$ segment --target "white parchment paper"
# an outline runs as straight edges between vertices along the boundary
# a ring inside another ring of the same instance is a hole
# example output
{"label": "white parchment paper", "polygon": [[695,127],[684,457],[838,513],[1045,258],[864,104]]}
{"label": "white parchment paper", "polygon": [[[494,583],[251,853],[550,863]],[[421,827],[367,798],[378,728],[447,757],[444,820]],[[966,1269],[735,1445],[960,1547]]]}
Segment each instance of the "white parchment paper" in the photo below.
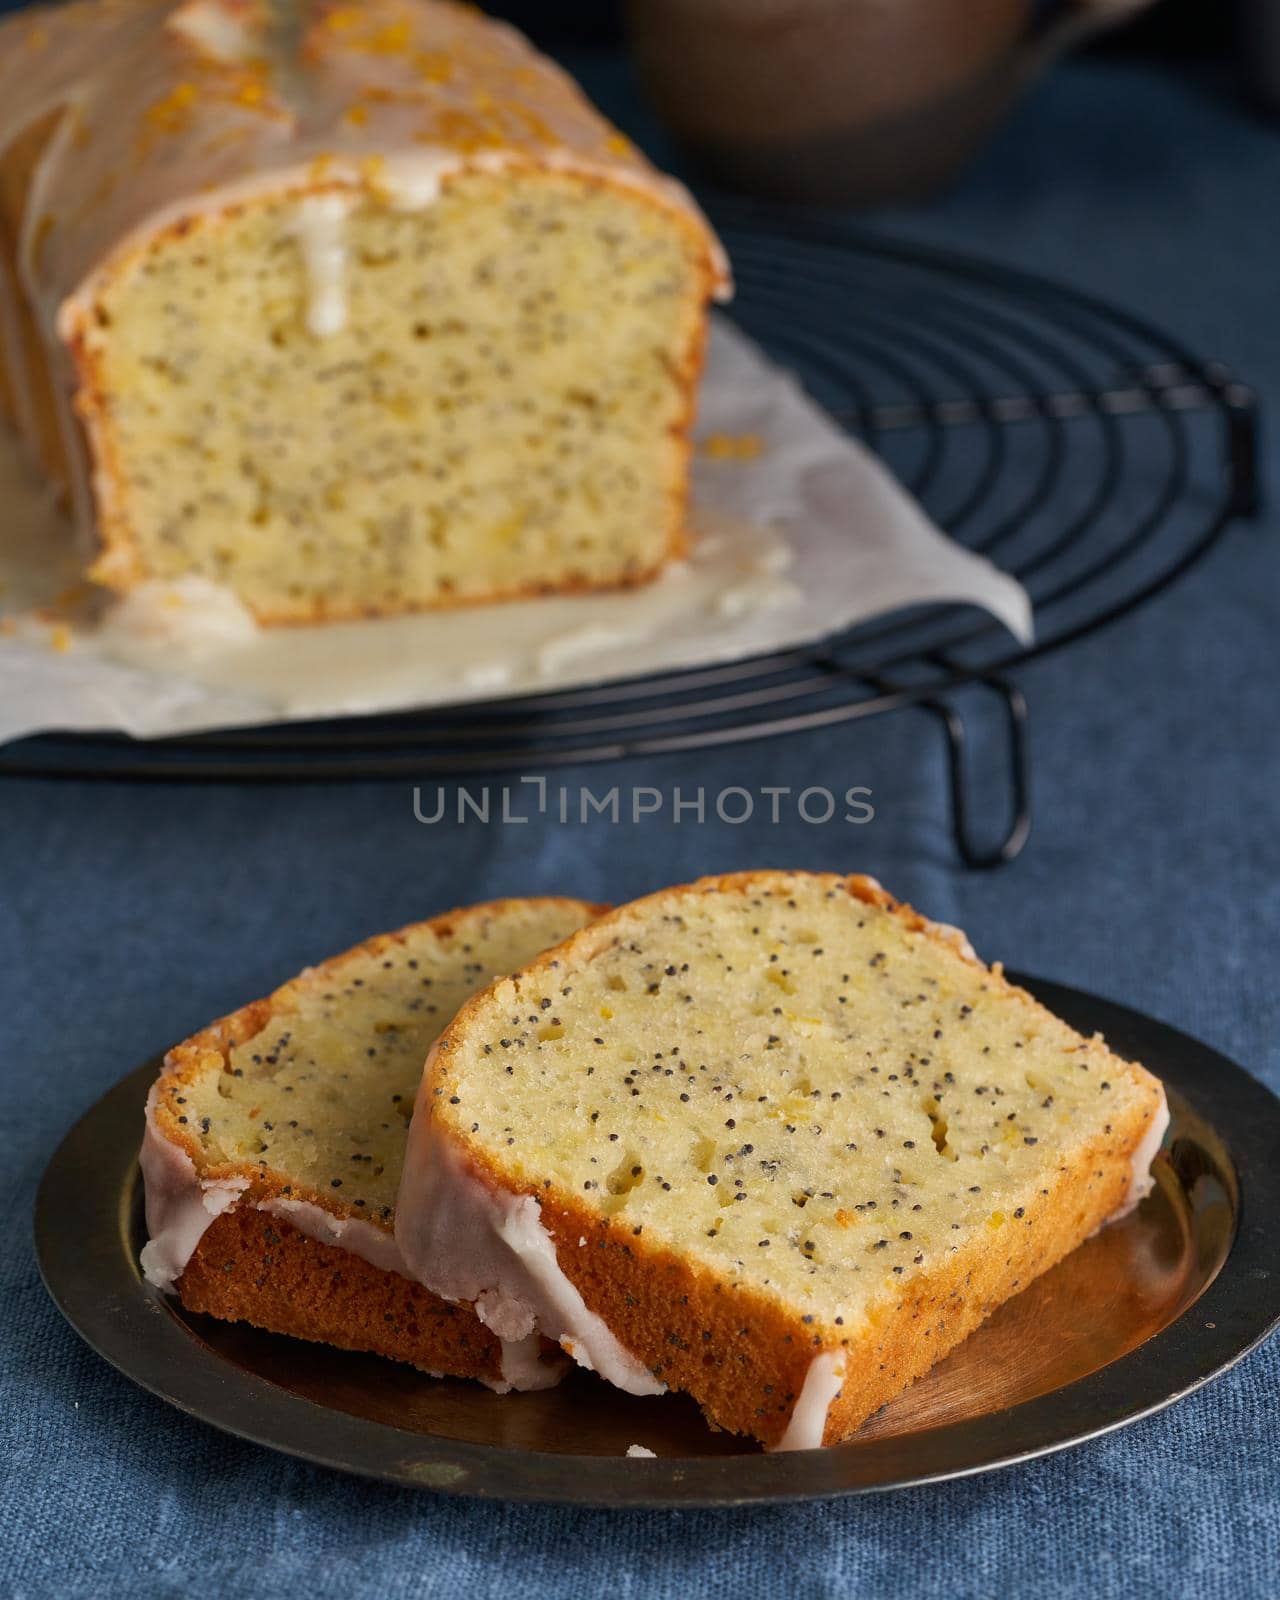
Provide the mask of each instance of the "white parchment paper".
{"label": "white parchment paper", "polygon": [[68,536],[45,488],[36,485],[6,436],[0,446],[0,743],[38,730],[113,729],[144,737],[222,727],[462,703],[721,661],[806,643],[871,617],[923,602],[967,602],[987,609],[1021,641],[1032,636],[1028,596],[1014,580],[944,536],[869,452],[847,436],[739,331],[716,319],[700,401],[689,558],[643,589],[304,628],[257,629],[232,596],[197,580],[146,587],[97,621],[80,620],[67,598],[77,579]]}

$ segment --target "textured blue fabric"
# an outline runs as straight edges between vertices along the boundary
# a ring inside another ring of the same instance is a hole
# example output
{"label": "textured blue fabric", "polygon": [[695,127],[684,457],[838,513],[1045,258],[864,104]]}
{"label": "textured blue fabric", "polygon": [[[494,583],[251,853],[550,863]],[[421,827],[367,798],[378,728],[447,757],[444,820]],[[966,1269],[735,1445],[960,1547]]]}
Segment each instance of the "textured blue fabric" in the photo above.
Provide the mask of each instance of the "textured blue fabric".
{"label": "textured blue fabric", "polygon": [[[1236,530],[1191,580],[1118,628],[1024,674],[1034,713],[1036,833],[1022,860],[995,876],[966,875],[952,859],[935,729],[910,714],[816,739],[613,769],[609,782],[873,787],[878,813],[872,825],[623,826],[427,827],[413,821],[408,784],[301,789],[96,787],[28,782],[0,786],[0,1216],[0,1437],[0,1593],[17,1595],[404,1596],[815,1596],[1271,1596],[1280,1541],[1279,1342],[1173,1410],[1088,1447],[997,1475],[883,1497],[750,1512],[625,1515],[467,1503],[360,1483],[276,1457],[177,1414],[104,1367],[59,1320],[38,1283],[27,1222],[39,1172],[70,1120],[143,1056],[306,963],[373,931],[487,894],[556,890],[613,899],[703,871],[763,864],[871,870],[932,914],[966,925],[980,949],[1028,969],[1116,997],[1202,1036],[1280,1088],[1280,890],[1276,515]],[[1272,401],[1280,390],[1275,207],[1280,188],[1280,136],[1205,90],[1129,68],[1077,64],[1042,87],[952,199],[884,226],[1052,272],[1143,310],[1248,375]],[[638,120],[623,77],[601,69],[587,76],[623,122]]]}

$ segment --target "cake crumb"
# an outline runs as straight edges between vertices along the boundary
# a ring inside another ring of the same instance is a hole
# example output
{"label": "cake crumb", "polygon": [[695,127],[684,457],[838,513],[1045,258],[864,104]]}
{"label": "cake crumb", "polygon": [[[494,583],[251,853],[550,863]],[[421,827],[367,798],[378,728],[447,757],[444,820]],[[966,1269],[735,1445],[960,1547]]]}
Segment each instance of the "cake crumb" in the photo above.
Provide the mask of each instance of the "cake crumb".
{"label": "cake crumb", "polygon": [[626,1453],[627,1457],[632,1458],[656,1458],[656,1452],[638,1443],[634,1443],[628,1446]]}
{"label": "cake crumb", "polygon": [[702,444],[702,453],[709,459],[722,461],[727,460],[747,461],[757,459],[762,453],[764,442],[759,435],[750,433],[739,435],[717,432],[706,437]]}

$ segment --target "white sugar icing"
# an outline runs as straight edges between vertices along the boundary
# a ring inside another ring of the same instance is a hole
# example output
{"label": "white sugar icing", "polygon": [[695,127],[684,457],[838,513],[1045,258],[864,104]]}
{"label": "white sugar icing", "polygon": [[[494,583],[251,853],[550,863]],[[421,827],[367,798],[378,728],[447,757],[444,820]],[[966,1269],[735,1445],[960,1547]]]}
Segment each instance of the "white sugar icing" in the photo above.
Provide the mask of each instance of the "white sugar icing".
{"label": "white sugar icing", "polygon": [[771,610],[804,601],[803,590],[784,575],[794,566],[795,551],[784,542],[767,544],[750,553],[742,563],[742,580],[720,590],[712,599],[710,608],[713,615],[730,619]]}
{"label": "white sugar icing", "polygon": [[1160,1104],[1147,1130],[1132,1156],[1130,1187],[1125,1200],[1107,1220],[1104,1226],[1128,1216],[1153,1191],[1155,1179],[1151,1171],[1152,1164],[1161,1146],[1170,1121],[1170,1114],[1164,1089],[1160,1086]]}
{"label": "white sugar icing", "polygon": [[522,1339],[501,1341],[501,1362],[502,1384],[485,1381],[496,1392],[543,1390],[558,1385],[568,1366],[563,1360],[549,1359],[544,1355],[541,1336],[534,1331]]}
{"label": "white sugar icing", "polygon": [[136,646],[178,645],[193,655],[251,643],[261,632],[251,612],[231,589],[205,578],[188,574],[180,578],[146,580],[112,602],[95,631],[95,639],[113,655],[127,657]]}
{"label": "white sugar icing", "polygon": [[305,196],[298,204],[293,230],[301,251],[307,286],[306,324],[310,333],[318,338],[329,337],[343,330],[348,320],[346,277],[347,262],[346,221],[352,206],[351,196],[342,192]]}
{"label": "white sugar icing", "polygon": [[804,602],[804,591],[793,582],[771,575],[753,575],[716,596],[712,604],[713,614],[717,617],[731,620],[750,615],[756,615],[788,605],[798,605]]}
{"label": "white sugar icing", "polygon": [[378,1269],[409,1277],[392,1234],[374,1223],[358,1218],[338,1217],[312,1202],[290,1197],[268,1197],[254,1202],[254,1208],[287,1221],[301,1233],[319,1243],[335,1246],[359,1257]]}
{"label": "white sugar icing", "polygon": [[153,1085],[147,1100],[144,1137],[139,1157],[145,1188],[145,1210],[149,1238],[141,1253],[140,1261],[146,1281],[169,1293],[203,1236],[216,1217],[235,1206],[249,1183],[244,1177],[221,1180],[200,1179],[188,1154],[163,1136],[156,1127],[154,1114],[159,1086]]}
{"label": "white sugar icing", "polygon": [[[387,199],[394,209],[410,212],[425,209],[439,199],[445,178],[461,170],[463,164],[460,157],[444,149],[396,153],[386,158],[378,168],[377,191]],[[491,171],[500,164],[491,157],[482,164]]]}
{"label": "white sugar icing", "polygon": [[171,32],[184,38],[213,60],[229,64],[251,60],[253,53],[253,37],[245,17],[229,7],[225,0],[186,0],[169,17],[167,25]]}
{"label": "white sugar icing", "polygon": [[540,676],[553,676],[575,661],[598,654],[606,649],[644,640],[647,631],[643,619],[639,625],[620,630],[615,623],[590,625],[561,634],[543,644],[535,654],[533,665],[535,673]]}
{"label": "white sugar icing", "polygon": [[637,1395],[660,1394],[666,1387],[623,1346],[598,1314],[588,1309],[579,1291],[559,1266],[554,1243],[542,1222],[540,1205],[533,1196],[509,1194],[487,1183],[448,1139],[435,1130],[424,1097],[420,1096],[411,1125],[396,1210],[396,1239],[409,1270],[434,1293],[454,1302],[473,1303],[478,1316],[505,1344],[529,1338],[535,1331],[560,1343],[579,1365],[594,1371],[618,1388]]}
{"label": "white sugar icing", "polygon": [[841,1392],[845,1374],[845,1351],[823,1350],[810,1363],[799,1395],[786,1429],[773,1449],[781,1451],[821,1448],[830,1408]]}

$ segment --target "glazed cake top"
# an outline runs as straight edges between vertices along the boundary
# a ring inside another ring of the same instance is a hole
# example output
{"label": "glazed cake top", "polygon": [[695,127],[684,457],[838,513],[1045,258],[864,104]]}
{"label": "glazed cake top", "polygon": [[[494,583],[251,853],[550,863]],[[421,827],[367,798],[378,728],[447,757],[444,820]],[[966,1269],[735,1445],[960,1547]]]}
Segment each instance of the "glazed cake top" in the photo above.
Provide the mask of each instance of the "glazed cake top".
{"label": "glazed cake top", "polygon": [[118,251],[143,243],[158,226],[266,191],[364,188],[407,210],[430,203],[448,172],[526,164],[597,175],[634,187],[693,221],[705,237],[722,288],[726,274],[713,237],[683,187],[655,172],[629,141],[596,112],[566,74],[535,51],[518,32],[450,0],[179,0],[80,0],[23,13],[0,24],[0,155],[31,128],[46,131],[29,185],[20,246],[22,279],[48,334],[69,296],[58,327],[66,337],[92,288],[92,275]]}

